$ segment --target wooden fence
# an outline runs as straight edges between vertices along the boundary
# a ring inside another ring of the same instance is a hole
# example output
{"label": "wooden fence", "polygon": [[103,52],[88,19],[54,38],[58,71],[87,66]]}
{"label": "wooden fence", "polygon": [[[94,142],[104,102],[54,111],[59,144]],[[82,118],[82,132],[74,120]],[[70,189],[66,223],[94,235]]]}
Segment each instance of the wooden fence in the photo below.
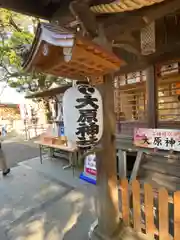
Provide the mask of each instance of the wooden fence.
{"label": "wooden fence", "polygon": [[125,178],[120,184],[121,213],[120,215],[125,225],[133,227],[137,232],[142,232],[152,239],[156,237],[160,240],[169,240],[171,239],[176,240],[180,240],[180,191],[174,192],[173,197],[169,195],[166,189],[161,189],[154,191],[150,184],[144,184],[143,190],[140,186],[140,184],[137,180],[133,180],[131,185]]}

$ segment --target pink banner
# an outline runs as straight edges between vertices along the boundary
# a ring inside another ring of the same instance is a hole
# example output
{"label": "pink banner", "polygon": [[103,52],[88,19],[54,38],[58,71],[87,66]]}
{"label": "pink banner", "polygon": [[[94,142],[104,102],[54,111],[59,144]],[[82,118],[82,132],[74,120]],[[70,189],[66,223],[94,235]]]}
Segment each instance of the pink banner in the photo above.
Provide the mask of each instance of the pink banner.
{"label": "pink banner", "polygon": [[157,129],[139,128],[135,128],[134,131],[134,145],[145,148],[155,148],[163,150],[169,150],[180,151],[180,130],[170,129]]}

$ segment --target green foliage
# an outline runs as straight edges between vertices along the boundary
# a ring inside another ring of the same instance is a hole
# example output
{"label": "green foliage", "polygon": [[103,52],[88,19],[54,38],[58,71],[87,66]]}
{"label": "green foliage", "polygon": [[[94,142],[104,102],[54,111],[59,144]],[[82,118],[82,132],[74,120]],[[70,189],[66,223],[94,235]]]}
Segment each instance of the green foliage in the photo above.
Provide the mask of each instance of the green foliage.
{"label": "green foliage", "polygon": [[[28,30],[30,25],[34,31],[39,20],[34,18],[25,16],[5,9],[0,9],[0,67],[4,72],[4,80],[8,82],[9,86],[20,89],[21,91],[25,90],[21,87],[24,85],[28,86],[28,90],[31,92],[45,89],[50,87],[53,82],[60,83],[63,79],[52,76],[46,76],[48,75],[38,73],[28,74],[24,72],[21,66],[22,64],[22,60],[21,53],[22,49],[26,49],[26,47],[31,45],[33,41],[34,34]],[[36,87],[32,87],[33,84]],[[9,37],[6,36],[9,34]]]}
{"label": "green foliage", "polygon": [[9,20],[11,16],[11,11],[4,9],[0,9],[0,19],[1,27],[6,27],[8,30],[9,24]]}
{"label": "green foliage", "polygon": [[[33,38],[33,34],[28,31],[27,32],[28,26],[28,24],[32,24],[33,23],[32,19],[31,22],[29,16],[28,18],[28,22],[26,19],[27,17],[17,13],[8,10],[2,9],[0,9],[0,17],[1,27],[2,33],[1,31],[0,52],[0,58],[3,63],[6,59],[6,64],[12,65],[16,67],[18,71],[21,71],[21,63],[22,59],[21,58],[17,53],[17,48],[26,44],[32,44]],[[7,40],[6,36],[8,33],[10,36]]]}
{"label": "green foliage", "polygon": [[14,31],[12,34],[11,38],[9,39],[9,43],[10,47],[15,47],[22,44],[31,44],[33,40],[34,36],[29,32],[25,32],[27,31],[22,32]]}

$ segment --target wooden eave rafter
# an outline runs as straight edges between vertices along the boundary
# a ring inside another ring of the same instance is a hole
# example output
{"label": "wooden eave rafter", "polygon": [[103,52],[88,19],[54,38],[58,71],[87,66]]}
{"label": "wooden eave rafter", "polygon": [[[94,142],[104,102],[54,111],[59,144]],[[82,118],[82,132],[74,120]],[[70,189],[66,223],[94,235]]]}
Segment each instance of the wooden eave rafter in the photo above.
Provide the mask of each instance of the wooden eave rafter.
{"label": "wooden eave rafter", "polygon": [[[113,14],[107,15],[96,15],[91,11],[87,8],[87,4],[83,10],[80,14],[81,20],[87,29],[93,37],[93,30],[96,35],[97,27],[90,27],[92,28],[88,29],[88,20],[89,22],[88,14],[92,14],[92,18],[95,24],[90,25],[96,26],[100,23],[103,23],[105,33],[109,41],[115,40],[116,48],[119,43],[119,49],[123,49],[137,56],[138,62],[134,64],[130,62],[130,68],[137,66],[145,66],[152,62],[157,61],[162,54],[156,54],[147,58],[141,56],[140,48],[138,48],[139,40],[134,38],[133,40],[129,41],[129,36],[126,40],[126,36],[131,35],[132,32],[137,31],[144,27],[151,22],[163,17],[166,15],[174,13],[180,9],[180,0],[166,0],[162,3],[159,3],[149,7],[145,7],[141,9],[133,11],[122,13]],[[69,0],[63,3],[63,7],[59,8],[57,16],[55,19],[58,19],[58,24],[61,25],[61,18],[62,20],[62,24],[66,25],[68,23],[68,19],[73,19],[70,13],[69,8],[69,3],[73,1]],[[44,14],[44,9],[41,5],[40,9],[38,2],[34,10],[30,4],[31,0],[24,1],[20,0],[13,3],[18,12],[19,3],[26,5],[26,9],[31,9],[34,16],[38,15],[33,12],[35,11]],[[0,3],[7,6],[12,7],[12,2],[9,0],[0,0]],[[49,18],[54,12],[52,12],[48,9],[47,17]],[[129,67],[127,66],[121,68],[126,69]],[[81,5],[82,7],[82,1],[80,1]],[[97,4],[99,0],[95,2]],[[165,55],[169,55],[166,52]]]}
{"label": "wooden eave rafter", "polygon": [[[34,60],[35,55],[38,54],[40,44],[43,42],[45,42],[51,45],[62,47],[73,47],[74,43],[75,35],[73,32],[70,32],[62,27],[54,25],[44,23],[40,23],[37,28],[37,29],[33,43],[27,59],[26,58],[23,64],[23,68],[27,69],[28,70],[33,70],[33,68],[31,64],[31,61]],[[54,33],[54,35],[52,34],[51,33],[52,30]],[[47,53],[43,53],[44,55],[48,54],[48,51]],[[58,38],[59,40],[59,41],[57,40]]]}
{"label": "wooden eave rafter", "polygon": [[[122,13],[116,13],[108,15],[108,14],[95,15],[90,9],[86,1],[72,1],[71,6],[73,5],[75,11],[76,17],[78,17],[82,23],[87,29],[91,34],[93,28],[93,32],[92,36],[97,34],[97,24],[102,23],[104,26],[106,35],[110,40],[114,40],[114,38],[121,36],[122,33],[127,32],[131,32],[137,30],[139,30],[144,27],[151,22],[164,16],[175,12],[180,9],[180,0],[164,0],[163,2],[159,3],[153,5],[148,7],[144,7],[138,10],[124,12]],[[57,10],[57,13],[54,14],[54,18],[57,20],[60,25],[65,24],[64,19],[65,11],[67,16],[71,14],[68,11],[68,7],[66,7],[66,10],[62,8]],[[66,17],[67,22],[67,26],[70,26],[70,21],[69,23]],[[92,26],[88,26],[90,21]],[[72,16],[70,18],[72,21]],[[62,18],[62,23],[61,21]]]}
{"label": "wooden eave rafter", "polygon": [[67,85],[61,86],[59,87],[46,90],[32,94],[26,96],[25,98],[29,99],[36,98],[41,98],[50,97],[60,94],[62,94],[73,85],[69,84]]}
{"label": "wooden eave rafter", "polygon": [[[109,26],[111,29],[115,27],[114,23],[118,25],[122,31],[126,30],[128,25],[128,28],[131,30],[143,27],[148,21],[158,17],[158,18],[163,16],[169,13],[171,13],[179,9],[179,0],[163,0],[163,3],[158,3],[153,5],[149,7],[144,7],[147,4],[141,4],[140,6],[144,8],[142,8],[139,10],[122,13],[113,14],[96,16],[97,23],[103,21],[105,28]],[[26,14],[51,20],[54,18],[58,19],[60,25],[68,23],[68,19],[72,22],[72,17],[71,13],[69,9],[69,4],[74,0],[69,0],[59,1],[61,0],[53,1],[36,1],[36,5],[32,0],[0,0],[0,5],[1,7],[9,9]],[[113,2],[104,0],[103,1],[97,0],[98,1],[92,0],[89,4],[95,4],[107,2]],[[75,3],[81,5],[83,4],[87,6],[89,1],[78,1]],[[158,2],[162,0],[153,0],[153,3]],[[110,31],[108,28],[107,35],[111,35]],[[86,12],[84,12],[85,17],[87,18]],[[128,2],[133,2],[133,0],[128,0]],[[149,2],[151,1],[143,0],[145,2]],[[129,19],[132,22],[129,25]],[[60,22],[62,18],[63,22]]]}
{"label": "wooden eave rafter", "polygon": [[[144,27],[153,21],[155,21],[167,15],[175,12],[180,9],[180,0],[166,0],[164,1],[159,1],[162,3],[155,4],[149,7],[145,7],[141,9],[129,12],[113,14],[104,16],[100,15],[95,16],[93,12],[92,13],[85,2],[75,2],[71,5],[75,13],[74,15],[77,16],[82,24],[84,30],[85,27],[86,32],[89,33],[93,37],[97,37],[97,29],[98,23],[102,23],[104,26],[104,32],[107,38],[110,42],[113,41],[112,47],[123,49],[127,52],[131,53],[138,57],[138,61],[144,61],[144,57],[141,55],[140,42],[140,38],[136,38],[131,34],[135,31],[137,32]],[[93,23],[89,27],[89,22]]]}
{"label": "wooden eave rafter", "polygon": [[179,10],[180,8],[180,1],[178,0],[167,0],[162,3],[156,4],[150,7],[147,7],[136,11],[125,13],[127,14],[116,14],[115,16],[111,16],[104,19],[104,23],[106,35],[109,39],[110,38],[118,36],[119,37],[122,33],[127,32],[137,31],[144,27],[148,24],[167,15],[175,12]]}
{"label": "wooden eave rafter", "polygon": [[78,79],[97,78],[105,74],[113,72],[119,69],[120,65],[125,63],[121,59],[117,58],[112,52],[110,52],[89,40],[90,39],[85,38],[58,26],[50,24],[45,23],[41,23],[38,27],[35,39],[28,57],[24,63],[23,68],[27,71],[37,71],[42,72],[53,75],[65,77],[72,79]]}
{"label": "wooden eave rafter", "polygon": [[123,66],[117,71],[115,73],[116,76],[129,73],[129,72],[133,72],[142,70],[146,69],[149,65],[153,65],[168,61],[171,59],[180,59],[180,41],[178,42],[172,46],[169,44],[164,45],[159,51],[147,57],[144,57],[138,61],[134,61],[130,63],[125,66]]}

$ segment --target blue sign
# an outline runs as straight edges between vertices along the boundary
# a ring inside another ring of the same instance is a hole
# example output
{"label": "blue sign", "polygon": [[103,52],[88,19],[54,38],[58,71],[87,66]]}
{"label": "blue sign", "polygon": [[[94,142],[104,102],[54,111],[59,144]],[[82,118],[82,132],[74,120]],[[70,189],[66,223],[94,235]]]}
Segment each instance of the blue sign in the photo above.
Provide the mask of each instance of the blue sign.
{"label": "blue sign", "polygon": [[96,177],[97,173],[96,166],[96,155],[95,153],[93,154],[89,154],[91,155],[86,156],[84,164],[84,171],[81,173],[80,178],[81,179],[87,182],[95,185],[96,183]]}
{"label": "blue sign", "polygon": [[59,129],[59,134],[57,135],[61,136],[65,136],[64,127],[64,125],[62,124],[60,124]]}

